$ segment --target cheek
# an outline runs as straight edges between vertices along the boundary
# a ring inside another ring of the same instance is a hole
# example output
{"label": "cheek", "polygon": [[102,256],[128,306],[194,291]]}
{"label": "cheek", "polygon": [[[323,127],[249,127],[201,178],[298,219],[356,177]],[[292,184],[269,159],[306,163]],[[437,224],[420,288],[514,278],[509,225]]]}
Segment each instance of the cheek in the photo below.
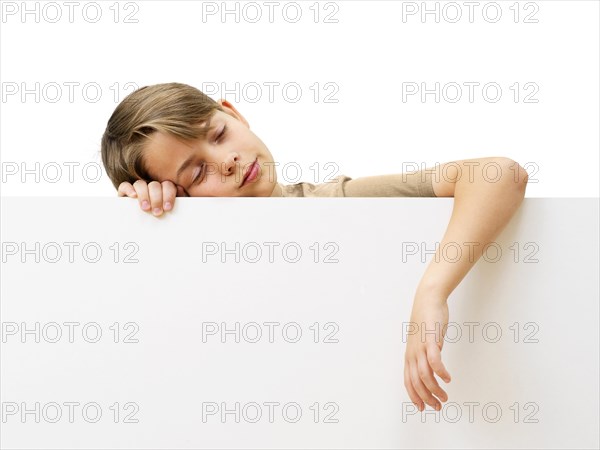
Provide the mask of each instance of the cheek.
{"label": "cheek", "polygon": [[189,192],[191,196],[198,197],[216,197],[223,196],[223,193],[228,192],[232,187],[224,180],[222,180],[222,175],[215,174],[207,177],[199,184],[193,187]]}

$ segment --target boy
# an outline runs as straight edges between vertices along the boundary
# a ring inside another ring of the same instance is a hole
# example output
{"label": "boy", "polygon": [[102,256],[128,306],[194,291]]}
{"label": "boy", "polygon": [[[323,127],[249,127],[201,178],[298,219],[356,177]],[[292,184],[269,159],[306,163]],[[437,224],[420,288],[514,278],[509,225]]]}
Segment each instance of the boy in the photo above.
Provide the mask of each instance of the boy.
{"label": "boy", "polygon": [[[102,159],[107,173],[119,195],[138,199],[141,209],[159,216],[172,209],[176,196],[269,197],[455,197],[453,210],[446,232],[416,291],[410,320],[421,329],[437,330],[435,334],[427,333],[424,341],[419,340],[420,332],[408,336],[405,355],[404,384],[412,401],[422,412],[427,404],[438,410],[448,397],[435,378],[433,372],[448,384],[450,376],[441,360],[441,351],[448,322],[447,298],[482,254],[482,249],[500,234],[524,199],[528,176],[526,171],[514,161],[505,157],[493,157],[449,162],[430,169],[407,174],[390,174],[353,179],[342,174],[329,183],[318,184],[304,183],[285,185],[278,183],[272,155],[264,143],[250,129],[247,121],[232,104],[224,100],[216,102],[195,88],[181,83],[168,83],[143,87],[126,97],[117,107],[110,118],[101,142]],[[466,244],[458,260],[446,261],[438,253],[449,242]]]}

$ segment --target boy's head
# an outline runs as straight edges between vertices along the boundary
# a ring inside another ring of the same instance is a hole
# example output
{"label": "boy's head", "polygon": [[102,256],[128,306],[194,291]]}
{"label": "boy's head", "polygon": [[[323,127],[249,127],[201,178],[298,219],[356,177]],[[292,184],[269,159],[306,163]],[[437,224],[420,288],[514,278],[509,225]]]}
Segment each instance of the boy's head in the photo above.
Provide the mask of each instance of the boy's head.
{"label": "boy's head", "polygon": [[[105,170],[116,189],[124,180],[132,184],[138,179],[160,182],[170,180],[178,187],[178,195],[232,197],[271,196],[277,183],[273,157],[264,143],[251,131],[245,118],[226,100],[215,101],[194,87],[179,83],[167,83],[142,87],[129,95],[118,105],[109,120],[101,141],[101,154]],[[258,175],[253,181],[243,183],[244,176],[256,159],[259,168]]]}

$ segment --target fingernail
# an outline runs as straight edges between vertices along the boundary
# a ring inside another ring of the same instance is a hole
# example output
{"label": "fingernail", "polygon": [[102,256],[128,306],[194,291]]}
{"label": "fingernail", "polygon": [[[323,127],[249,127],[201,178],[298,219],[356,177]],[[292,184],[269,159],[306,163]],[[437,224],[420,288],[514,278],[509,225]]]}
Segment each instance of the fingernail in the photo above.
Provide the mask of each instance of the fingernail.
{"label": "fingernail", "polygon": [[149,205],[148,201],[144,200],[142,203],[142,209],[146,210],[148,209],[150,205]]}
{"label": "fingernail", "polygon": [[170,210],[172,205],[171,204],[170,202],[166,202],[164,205],[164,209],[166,210]]}
{"label": "fingernail", "polygon": [[153,214],[156,215],[160,215],[161,213],[161,209],[157,207],[155,209],[154,207]]}

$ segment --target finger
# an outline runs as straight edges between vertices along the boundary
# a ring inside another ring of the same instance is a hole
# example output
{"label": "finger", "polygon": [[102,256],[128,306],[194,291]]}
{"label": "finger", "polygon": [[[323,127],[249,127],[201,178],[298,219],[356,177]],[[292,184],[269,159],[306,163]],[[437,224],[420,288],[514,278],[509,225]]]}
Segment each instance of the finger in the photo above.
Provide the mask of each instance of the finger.
{"label": "finger", "polygon": [[427,343],[427,359],[430,366],[437,375],[448,384],[452,380],[449,373],[445,367],[442,361],[440,348],[434,343]]}
{"label": "finger", "polygon": [[162,185],[163,207],[165,211],[170,211],[173,207],[177,193],[177,188],[173,182],[169,181],[162,181]]}
{"label": "finger", "polygon": [[137,194],[135,190],[132,185],[128,182],[123,182],[119,185],[118,190],[118,196],[121,197],[127,196],[128,197],[133,198],[137,197]]}
{"label": "finger", "polygon": [[438,402],[433,396],[430,391],[427,390],[421,379],[419,372],[418,362],[414,361],[411,365],[410,372],[411,380],[414,388],[421,399],[427,404],[435,408],[435,406]]}
{"label": "finger", "polygon": [[[434,377],[431,369],[427,362],[426,355],[427,354],[423,353],[417,357],[417,371],[421,381],[428,395],[428,404],[437,410],[441,409],[441,402],[433,394],[441,389]],[[445,399],[446,394],[442,390]]]}
{"label": "finger", "polygon": [[146,211],[150,211],[150,203],[147,183],[143,180],[138,180],[134,182],[133,186],[137,193],[138,202],[142,210]]}
{"label": "finger", "polygon": [[148,185],[148,189],[149,193],[151,206],[153,215],[160,216],[163,212],[163,203],[162,186],[159,182],[155,181],[151,181]]}
{"label": "finger", "polygon": [[427,356],[423,354],[418,361],[419,368],[419,372],[421,379],[425,386],[427,390],[437,397],[436,402],[436,407],[438,402],[437,398],[442,401],[446,401],[448,397],[447,394],[439,385],[433,374],[432,370],[427,360]]}
{"label": "finger", "polygon": [[422,401],[419,397],[412,385],[412,383],[409,372],[409,364],[407,360],[404,366],[404,384],[407,391],[411,400],[417,407],[421,412],[424,408],[424,405]]}

